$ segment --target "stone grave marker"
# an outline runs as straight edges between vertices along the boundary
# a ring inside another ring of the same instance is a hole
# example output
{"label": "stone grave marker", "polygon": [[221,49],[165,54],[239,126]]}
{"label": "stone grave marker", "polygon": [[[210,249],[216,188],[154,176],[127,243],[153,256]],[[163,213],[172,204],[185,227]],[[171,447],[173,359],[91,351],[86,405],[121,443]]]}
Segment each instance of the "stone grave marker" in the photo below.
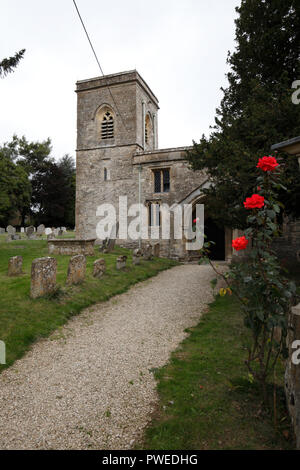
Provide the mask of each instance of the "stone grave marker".
{"label": "stone grave marker", "polygon": [[142,251],[140,249],[136,249],[134,250],[133,251],[133,260],[132,258],[133,265],[139,265],[140,263],[141,258],[142,254]]}
{"label": "stone grave marker", "polygon": [[83,282],[85,278],[86,268],[86,259],[84,255],[80,254],[74,256],[70,259],[68,268],[67,281],[66,280],[67,285],[78,284],[79,284]]}
{"label": "stone grave marker", "polygon": [[106,268],[105,260],[102,258],[100,258],[93,263],[93,277],[99,278],[102,277],[105,272]]}
{"label": "stone grave marker", "polygon": [[31,289],[30,294],[32,298],[37,298],[51,293],[56,290],[56,283],[57,261],[55,258],[47,257],[34,259],[31,268]]}
{"label": "stone grave marker", "polygon": [[125,255],[121,255],[123,256],[119,256],[116,261],[116,269],[119,270],[120,270],[126,267],[127,256]]}
{"label": "stone grave marker", "polygon": [[8,225],[6,229],[7,233],[10,235],[14,235],[16,232],[16,228],[11,225]]}
{"label": "stone grave marker", "polygon": [[8,276],[17,276],[23,274],[22,270],[22,266],[23,260],[22,256],[15,256],[9,259],[8,268]]}

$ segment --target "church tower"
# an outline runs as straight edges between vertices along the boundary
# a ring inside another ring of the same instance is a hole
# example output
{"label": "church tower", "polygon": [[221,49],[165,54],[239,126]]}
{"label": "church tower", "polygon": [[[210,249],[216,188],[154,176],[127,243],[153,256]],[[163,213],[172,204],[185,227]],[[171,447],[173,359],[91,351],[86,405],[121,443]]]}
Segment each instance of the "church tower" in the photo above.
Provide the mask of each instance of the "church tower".
{"label": "church tower", "polygon": [[119,196],[127,196],[129,204],[138,203],[138,169],[133,166],[133,155],[139,152],[155,151],[158,144],[157,125],[158,99],[136,70],[78,81],[76,90],[77,96],[77,158],[76,203],[76,237],[81,238],[96,238],[96,211],[99,204],[110,203],[118,207]]}

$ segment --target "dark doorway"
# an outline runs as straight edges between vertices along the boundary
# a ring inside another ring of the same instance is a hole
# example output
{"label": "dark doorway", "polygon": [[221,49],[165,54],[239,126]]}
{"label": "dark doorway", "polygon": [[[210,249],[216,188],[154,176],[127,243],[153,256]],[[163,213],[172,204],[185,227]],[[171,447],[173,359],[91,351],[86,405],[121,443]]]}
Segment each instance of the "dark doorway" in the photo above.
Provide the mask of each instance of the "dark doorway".
{"label": "dark doorway", "polygon": [[212,241],[216,244],[211,244],[210,249],[210,253],[209,258],[212,260],[225,260],[225,232],[223,228],[218,227],[212,219],[209,218],[205,219],[204,228],[205,236],[206,234],[205,242]]}

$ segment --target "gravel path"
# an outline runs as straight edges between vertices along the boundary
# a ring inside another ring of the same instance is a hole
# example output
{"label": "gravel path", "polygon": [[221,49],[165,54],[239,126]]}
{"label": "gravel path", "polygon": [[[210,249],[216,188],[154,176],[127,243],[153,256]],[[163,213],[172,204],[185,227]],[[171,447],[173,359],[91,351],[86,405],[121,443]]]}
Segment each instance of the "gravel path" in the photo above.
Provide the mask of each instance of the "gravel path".
{"label": "gravel path", "polygon": [[0,449],[130,449],[141,435],[157,401],[156,384],[151,369],[160,367],[166,363],[171,353],[185,337],[184,329],[197,323],[207,303],[213,300],[209,281],[215,275],[209,266],[182,265],[163,272],[154,278],[136,285],[127,292],[86,310],[72,320],[63,328],[57,331],[48,339],[37,342],[25,356],[0,375]]}

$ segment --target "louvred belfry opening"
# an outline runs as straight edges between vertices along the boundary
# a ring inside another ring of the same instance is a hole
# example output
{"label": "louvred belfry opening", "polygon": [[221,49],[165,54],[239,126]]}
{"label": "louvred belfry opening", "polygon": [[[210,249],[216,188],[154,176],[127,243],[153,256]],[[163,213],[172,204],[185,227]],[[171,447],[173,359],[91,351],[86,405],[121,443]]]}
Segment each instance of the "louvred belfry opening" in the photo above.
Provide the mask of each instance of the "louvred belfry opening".
{"label": "louvred belfry opening", "polygon": [[112,139],[114,136],[114,120],[112,114],[108,111],[104,114],[103,119],[101,125],[101,138],[104,139]]}

